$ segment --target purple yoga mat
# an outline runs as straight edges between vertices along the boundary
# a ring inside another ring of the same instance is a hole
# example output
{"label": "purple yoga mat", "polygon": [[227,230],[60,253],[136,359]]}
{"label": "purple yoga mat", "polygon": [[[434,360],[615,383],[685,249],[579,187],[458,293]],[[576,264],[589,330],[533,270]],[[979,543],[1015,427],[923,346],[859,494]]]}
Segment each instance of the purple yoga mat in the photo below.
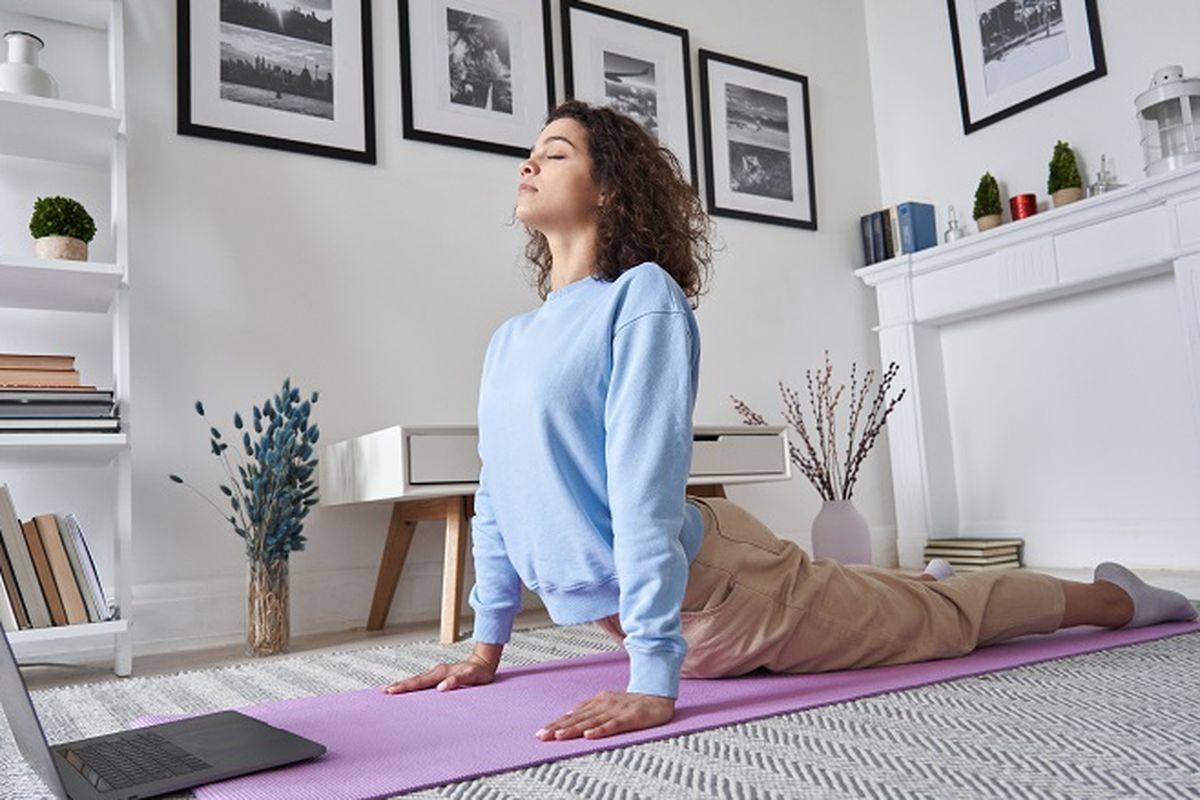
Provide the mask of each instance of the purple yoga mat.
{"label": "purple yoga mat", "polygon": [[[328,753],[315,761],[207,785],[195,791],[204,800],[252,800],[278,798],[325,800],[379,798],[502,771],[883,693],[1037,662],[1199,631],[1200,621],[1117,631],[1084,627],[1015,639],[956,659],[810,675],[754,674],[737,678],[682,681],[674,721],[664,726],[595,740],[539,741],[534,732],[600,691],[624,689],[628,664],[623,650],[500,670],[493,684],[441,692],[433,690],[387,696],[378,688],[268,703],[239,709],[246,714],[327,745]],[[169,719],[149,716],[134,723],[138,726]]]}

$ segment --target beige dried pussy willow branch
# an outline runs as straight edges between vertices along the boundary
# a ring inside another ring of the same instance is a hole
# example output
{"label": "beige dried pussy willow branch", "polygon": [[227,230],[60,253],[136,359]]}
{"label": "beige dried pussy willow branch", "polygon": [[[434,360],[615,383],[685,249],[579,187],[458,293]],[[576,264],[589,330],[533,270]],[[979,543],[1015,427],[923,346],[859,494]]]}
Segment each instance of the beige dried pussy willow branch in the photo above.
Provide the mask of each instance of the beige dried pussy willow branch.
{"label": "beige dried pussy willow branch", "polygon": [[[813,413],[816,445],[804,417],[799,393],[780,381],[779,385],[784,401],[784,418],[798,432],[804,448],[790,442],[790,459],[810,481],[824,500],[850,500],[862,464],[884,426],[890,413],[905,395],[906,389],[902,388],[897,396],[889,401],[886,396],[899,369],[897,362],[892,362],[880,380],[872,403],[864,420],[861,412],[875,376],[874,370],[867,370],[860,389],[857,382],[857,363],[852,361],[849,420],[844,457],[839,453],[835,410],[846,387],[842,383],[834,393],[832,386],[832,369],[828,351],[825,351],[825,368],[814,378],[812,370],[805,371],[809,403]],[[730,395],[736,409],[747,425],[766,425],[767,421],[735,396]],[[860,439],[856,442],[860,422],[862,426]]]}

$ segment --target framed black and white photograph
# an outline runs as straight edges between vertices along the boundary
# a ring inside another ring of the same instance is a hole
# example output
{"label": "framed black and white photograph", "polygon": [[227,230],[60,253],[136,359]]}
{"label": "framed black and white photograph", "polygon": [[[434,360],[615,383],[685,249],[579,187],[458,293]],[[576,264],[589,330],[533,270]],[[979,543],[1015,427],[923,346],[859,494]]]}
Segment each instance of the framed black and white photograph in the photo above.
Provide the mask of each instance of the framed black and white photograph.
{"label": "framed black and white photograph", "polygon": [[403,129],[405,138],[525,157],[537,137],[554,102],[549,0],[399,0]]}
{"label": "framed black and white photograph", "polygon": [[706,194],[710,214],[817,230],[817,217],[808,82],[805,76],[701,49],[699,53],[702,115],[705,136]]}
{"label": "framed black and white photograph", "polygon": [[370,0],[177,0],[177,106],[179,134],[375,164]]}
{"label": "framed black and white photograph", "polygon": [[682,28],[573,0],[563,0],[561,8],[564,58],[564,84],[566,95],[596,105],[607,105],[631,117],[673,153],[679,161],[683,175],[698,186],[688,31]]}
{"label": "framed black and white photograph", "polygon": [[955,57],[964,135],[968,134],[1105,75],[1106,67],[1095,0],[947,0],[952,42]]}

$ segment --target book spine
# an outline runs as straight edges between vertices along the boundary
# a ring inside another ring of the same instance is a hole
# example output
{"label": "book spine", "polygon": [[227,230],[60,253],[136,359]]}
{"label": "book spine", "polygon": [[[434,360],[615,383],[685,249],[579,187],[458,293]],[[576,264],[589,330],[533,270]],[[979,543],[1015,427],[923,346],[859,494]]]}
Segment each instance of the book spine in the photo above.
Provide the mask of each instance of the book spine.
{"label": "book spine", "polygon": [[79,624],[88,622],[86,607],[73,573],[56,517],[52,514],[43,514],[35,517],[34,521],[42,539],[60,597],[62,601],[68,624]]}
{"label": "book spine", "polygon": [[908,202],[900,205],[902,235],[912,242],[912,253],[935,246],[937,242],[935,209],[931,204],[912,202]]}
{"label": "book spine", "polygon": [[887,218],[891,232],[894,245],[894,255],[898,256],[913,251],[904,248],[899,225],[899,217],[896,205],[892,206],[887,209]]}
{"label": "book spine", "polygon": [[51,624],[55,626],[67,624],[66,615],[41,538],[34,520],[22,523],[23,533],[33,561],[38,580],[38,586],[48,608]]}
{"label": "book spine", "polygon": [[110,618],[108,602],[103,590],[103,585],[82,528],[74,514],[66,514],[67,525],[81,552],[81,562],[84,567],[87,579],[87,584],[92,595],[94,603],[98,609],[99,621],[104,621]]}
{"label": "book spine", "polygon": [[0,626],[6,631],[16,631],[21,627],[16,614],[9,589],[9,570],[0,570]]}
{"label": "book spine", "polygon": [[860,218],[860,226],[864,257],[864,264],[868,266],[876,262],[871,231],[870,215],[865,215]]}
{"label": "book spine", "polygon": [[0,571],[3,575],[6,592],[14,612],[19,629],[26,629],[31,627],[28,615],[21,597],[15,574],[2,537],[0,537]]}
{"label": "book spine", "polygon": [[86,617],[89,622],[100,622],[100,616],[94,602],[93,596],[89,588],[78,543],[64,516],[55,515],[56,521],[70,565],[74,578],[86,610]]}
{"label": "book spine", "polygon": [[883,231],[884,248],[886,260],[892,258],[896,255],[895,244],[892,238],[892,232],[890,224],[888,220],[887,210],[885,209],[876,212]]}
{"label": "book spine", "polygon": [[872,232],[872,236],[873,250],[876,256],[876,261],[886,260],[886,255],[884,237],[882,223],[879,212],[873,212],[870,216]]}
{"label": "book spine", "polygon": [[4,539],[6,548],[16,579],[18,591],[21,596],[29,617],[31,628],[51,627],[52,621],[47,604],[40,588],[39,580],[24,533],[23,527],[17,516],[10,492],[6,484],[0,484],[0,534]]}

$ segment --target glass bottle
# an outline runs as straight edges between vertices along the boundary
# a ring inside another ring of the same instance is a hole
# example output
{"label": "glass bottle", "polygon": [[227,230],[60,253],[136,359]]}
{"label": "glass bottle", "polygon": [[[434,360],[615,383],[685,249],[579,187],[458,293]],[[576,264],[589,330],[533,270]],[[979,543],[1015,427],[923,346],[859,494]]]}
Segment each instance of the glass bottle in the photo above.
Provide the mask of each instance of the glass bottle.
{"label": "glass bottle", "polygon": [[964,232],[959,224],[954,206],[949,204],[948,209],[948,225],[943,235],[943,242],[949,243],[958,240],[964,236]]}

